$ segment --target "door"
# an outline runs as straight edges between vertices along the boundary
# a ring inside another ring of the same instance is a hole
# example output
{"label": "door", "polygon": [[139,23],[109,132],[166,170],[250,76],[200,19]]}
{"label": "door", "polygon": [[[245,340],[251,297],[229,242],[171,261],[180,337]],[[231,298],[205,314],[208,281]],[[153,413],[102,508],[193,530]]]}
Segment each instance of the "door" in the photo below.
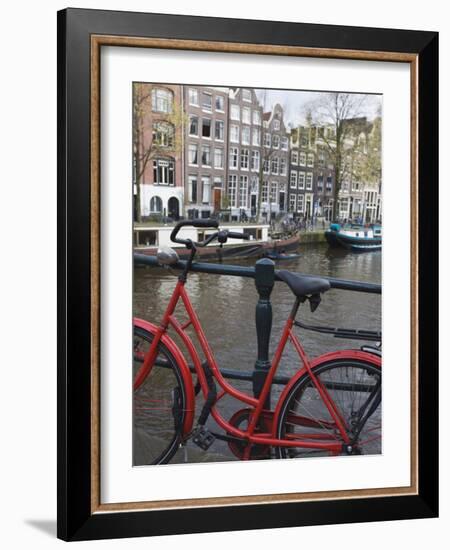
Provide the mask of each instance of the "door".
{"label": "door", "polygon": [[179,210],[179,202],[177,198],[175,197],[171,197],[168,202],[168,215],[169,217],[175,219],[173,220],[178,220],[180,215]]}
{"label": "door", "polygon": [[218,188],[214,188],[213,193],[213,199],[214,211],[218,213],[221,209],[221,197],[222,189]]}

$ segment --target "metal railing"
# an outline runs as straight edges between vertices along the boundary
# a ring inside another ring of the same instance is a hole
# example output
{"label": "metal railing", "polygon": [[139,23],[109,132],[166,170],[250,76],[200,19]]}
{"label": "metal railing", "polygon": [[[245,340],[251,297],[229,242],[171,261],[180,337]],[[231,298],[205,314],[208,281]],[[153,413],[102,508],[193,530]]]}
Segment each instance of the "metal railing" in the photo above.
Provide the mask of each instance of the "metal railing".
{"label": "metal railing", "polygon": [[[259,298],[256,306],[255,319],[257,338],[257,357],[253,372],[242,372],[229,369],[221,369],[222,376],[230,379],[251,381],[253,385],[253,392],[255,397],[259,396],[271,364],[269,357],[269,347],[272,324],[272,308],[270,297],[275,281],[281,281],[273,261],[266,257],[257,261],[254,267],[249,267],[221,264],[193,262],[190,271],[221,275],[237,276],[254,279]],[[373,294],[381,294],[383,288],[378,284],[319,276],[329,281],[331,288],[343,290],[361,292]],[[161,267],[156,257],[134,253],[134,261],[136,265],[155,267]],[[275,376],[273,383],[278,384],[285,384],[289,381],[289,377],[281,376]],[[180,260],[170,268],[182,270],[186,267],[186,261]],[[270,394],[264,407],[270,408]],[[194,366],[190,365],[191,371],[195,371]],[[359,331],[353,331],[354,336]],[[333,334],[331,329],[327,332]],[[298,275],[307,275],[302,273]]]}

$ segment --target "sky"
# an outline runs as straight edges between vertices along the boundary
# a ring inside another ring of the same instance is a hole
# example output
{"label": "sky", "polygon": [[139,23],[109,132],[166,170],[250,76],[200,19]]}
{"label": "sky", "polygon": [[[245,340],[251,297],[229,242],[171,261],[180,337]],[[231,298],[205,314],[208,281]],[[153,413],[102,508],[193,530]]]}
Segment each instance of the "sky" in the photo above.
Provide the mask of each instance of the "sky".
{"label": "sky", "polygon": [[[285,114],[285,121],[289,126],[289,122],[294,126],[305,122],[303,109],[305,105],[321,96],[323,92],[300,91],[282,90],[275,90],[270,89],[266,90],[265,111],[270,111],[277,102],[283,107]],[[366,116],[372,120],[376,114],[378,106],[382,103],[382,95],[372,95],[367,97],[367,99],[364,110],[360,116]],[[261,104],[263,103],[264,90],[260,89],[255,91]]]}

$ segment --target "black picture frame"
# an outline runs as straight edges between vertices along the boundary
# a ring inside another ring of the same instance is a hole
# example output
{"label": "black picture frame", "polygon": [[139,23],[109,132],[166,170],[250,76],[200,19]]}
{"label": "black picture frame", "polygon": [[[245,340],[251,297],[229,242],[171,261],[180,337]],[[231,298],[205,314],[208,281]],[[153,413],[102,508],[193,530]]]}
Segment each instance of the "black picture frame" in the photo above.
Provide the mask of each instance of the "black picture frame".
{"label": "black picture frame", "polygon": [[[438,512],[438,159],[438,34],[434,32],[335,26],[78,9],[66,9],[58,13],[58,533],[58,537],[65,540],[80,540],[267,528],[436,517]],[[92,505],[92,490],[95,474],[92,468],[91,415],[92,378],[90,368],[93,350],[91,334],[91,266],[93,260],[91,246],[91,39],[93,35],[171,39],[290,46],[358,52],[392,52],[415,55],[417,62],[417,120],[418,266],[418,364],[427,367],[418,369],[418,491],[415,495],[259,504],[216,506],[94,513]]]}

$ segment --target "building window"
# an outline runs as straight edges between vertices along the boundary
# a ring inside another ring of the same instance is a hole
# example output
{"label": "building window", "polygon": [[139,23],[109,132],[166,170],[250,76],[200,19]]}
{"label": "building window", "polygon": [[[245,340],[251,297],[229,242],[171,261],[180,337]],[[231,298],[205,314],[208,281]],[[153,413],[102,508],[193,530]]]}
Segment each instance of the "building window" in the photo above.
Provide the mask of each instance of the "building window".
{"label": "building window", "polygon": [[255,171],[259,171],[260,167],[260,152],[258,151],[253,150],[252,152],[251,161],[251,170]]}
{"label": "building window", "polygon": [[252,145],[256,146],[260,146],[260,130],[256,128],[253,128],[252,131]]}
{"label": "building window", "polygon": [[203,145],[202,148],[202,165],[205,166],[211,166],[211,149],[209,145]]}
{"label": "building window", "polygon": [[271,137],[270,133],[265,133],[264,136],[264,146],[270,148],[271,146]]}
{"label": "building window", "polygon": [[297,197],[297,211],[301,213],[305,212],[304,211],[304,195],[300,194]]}
{"label": "building window", "polygon": [[291,156],[291,160],[292,164],[297,165],[298,163],[298,151],[292,151]]}
{"label": "building window", "polygon": [[222,184],[223,182],[222,177],[214,177],[214,187],[217,188],[222,188]]}
{"label": "building window", "polygon": [[233,120],[240,120],[240,109],[239,105],[235,104],[231,104],[230,111],[230,118]]}
{"label": "building window", "polygon": [[239,126],[237,125],[232,124],[231,126],[230,124],[230,141],[238,143],[239,141]]}
{"label": "building window", "polygon": [[319,192],[323,192],[323,188],[324,178],[323,174],[319,174],[317,178],[317,191]]}
{"label": "building window", "polygon": [[253,110],[252,115],[253,124],[256,125],[260,126],[261,124],[261,115],[260,111],[256,110]]}
{"label": "building window", "polygon": [[273,127],[275,131],[279,131],[280,129],[280,120],[276,118],[273,123]]}
{"label": "building window", "polygon": [[198,165],[198,145],[196,144],[189,144],[189,164],[192,165]]}
{"label": "building window", "polygon": [[215,139],[218,140],[223,141],[224,139],[224,121],[218,120],[216,120],[215,123]]}
{"label": "building window", "polygon": [[251,109],[248,107],[243,107],[242,110],[242,123],[247,124],[251,124]]}
{"label": "building window", "polygon": [[218,169],[223,169],[224,163],[224,158],[223,149],[221,148],[215,148],[214,155],[214,167]]}
{"label": "building window", "polygon": [[246,145],[250,145],[250,127],[246,126],[245,126],[243,127],[242,128],[242,143]]}
{"label": "building window", "polygon": [[153,214],[161,213],[162,211],[162,200],[159,196],[155,196],[151,198],[150,203],[150,212]]}
{"label": "building window", "polygon": [[190,175],[188,179],[188,196],[189,202],[194,203],[198,202],[197,201],[197,178],[198,177]]}
{"label": "building window", "polygon": [[307,157],[307,166],[309,167],[313,167],[314,165],[314,155],[310,153]]}
{"label": "building window", "polygon": [[152,137],[154,142],[156,146],[163,147],[173,147],[174,141],[174,134],[175,130],[173,125],[167,122],[157,122],[153,124],[153,133]]}
{"label": "building window", "polygon": [[280,144],[280,137],[277,135],[273,135],[272,138],[272,147],[276,149],[278,149]]}
{"label": "building window", "polygon": [[325,155],[323,151],[320,151],[318,154],[318,162],[320,166],[324,166],[325,162]]}
{"label": "building window", "polygon": [[152,110],[155,112],[172,113],[173,105],[173,93],[171,90],[156,88],[152,88]]}
{"label": "building window", "polygon": [[242,96],[243,100],[247,102],[251,102],[252,98],[251,93],[251,91],[247,89],[243,89],[242,92]]}
{"label": "building window", "polygon": [[270,160],[268,159],[264,159],[263,166],[263,171],[265,174],[269,174],[270,172]]}
{"label": "building window", "polygon": [[291,171],[290,174],[290,187],[294,189],[298,188],[297,187],[297,171]]}
{"label": "building window", "polygon": [[300,166],[306,166],[306,154],[304,153],[300,153],[299,158],[299,162]]}
{"label": "building window", "polygon": [[294,194],[290,194],[289,203],[289,209],[291,212],[295,212],[296,206],[296,195]]}
{"label": "building window", "polygon": [[332,187],[332,176],[328,174],[326,184],[326,189],[327,191],[331,191]]}
{"label": "building window", "polygon": [[237,169],[238,167],[238,163],[239,149],[236,147],[230,147],[229,160],[229,165],[230,169]]}
{"label": "building window", "polygon": [[288,151],[288,138],[284,136],[281,139],[281,146],[282,150]]}
{"label": "building window", "polygon": [[202,137],[209,138],[211,137],[211,120],[209,119],[203,118],[202,121]]}
{"label": "building window", "polygon": [[277,193],[278,183],[274,181],[272,181],[270,187],[270,199],[271,203],[276,203]]}
{"label": "building window", "polygon": [[301,147],[302,147],[306,148],[308,144],[308,141],[306,136],[302,136],[301,141]]}
{"label": "building window", "polygon": [[250,192],[254,194],[257,194],[258,190],[258,178],[257,176],[253,176],[251,177],[250,188]]}
{"label": "building window", "polygon": [[199,106],[199,101],[198,90],[193,88],[189,88],[189,104],[195,106]]}
{"label": "building window", "polygon": [[245,208],[247,208],[248,188],[248,176],[240,176],[239,195],[239,201],[240,207]]}
{"label": "building window", "polygon": [[287,165],[286,160],[283,156],[280,160],[280,173],[282,176],[286,176],[287,174]]}
{"label": "building window", "polygon": [[306,175],[306,189],[308,190],[312,190],[313,174],[312,172],[308,172]]}
{"label": "building window", "polygon": [[205,204],[210,204],[211,200],[211,181],[209,176],[203,176],[202,179],[202,203]]}
{"label": "building window", "polygon": [[199,129],[198,122],[199,124],[198,118],[197,116],[191,116],[190,118],[189,131],[189,135],[198,136],[198,127]]}
{"label": "building window", "polygon": [[216,110],[220,111],[224,111],[224,97],[219,95],[217,95],[215,101],[215,106]]}
{"label": "building window", "polygon": [[271,162],[271,170],[272,174],[276,174],[276,176],[279,172],[279,161],[278,157],[274,157]]}
{"label": "building window", "polygon": [[240,165],[241,169],[246,170],[248,170],[249,166],[249,150],[243,148],[241,151],[241,160]]}
{"label": "building window", "polygon": [[305,172],[302,171],[298,173],[298,188],[300,189],[304,189],[305,185]]}
{"label": "building window", "polygon": [[267,181],[263,181],[261,193],[261,201],[267,203],[268,201],[268,183]]}
{"label": "building window", "polygon": [[174,185],[174,161],[167,159],[155,159],[153,162],[153,176],[154,184],[163,185]]}
{"label": "building window", "polygon": [[237,206],[236,203],[237,181],[237,176],[235,175],[229,175],[228,184],[228,197],[230,202],[230,206],[235,208]]}
{"label": "building window", "polygon": [[202,109],[207,111],[211,111],[212,109],[212,95],[209,93],[203,92],[202,95]]}

